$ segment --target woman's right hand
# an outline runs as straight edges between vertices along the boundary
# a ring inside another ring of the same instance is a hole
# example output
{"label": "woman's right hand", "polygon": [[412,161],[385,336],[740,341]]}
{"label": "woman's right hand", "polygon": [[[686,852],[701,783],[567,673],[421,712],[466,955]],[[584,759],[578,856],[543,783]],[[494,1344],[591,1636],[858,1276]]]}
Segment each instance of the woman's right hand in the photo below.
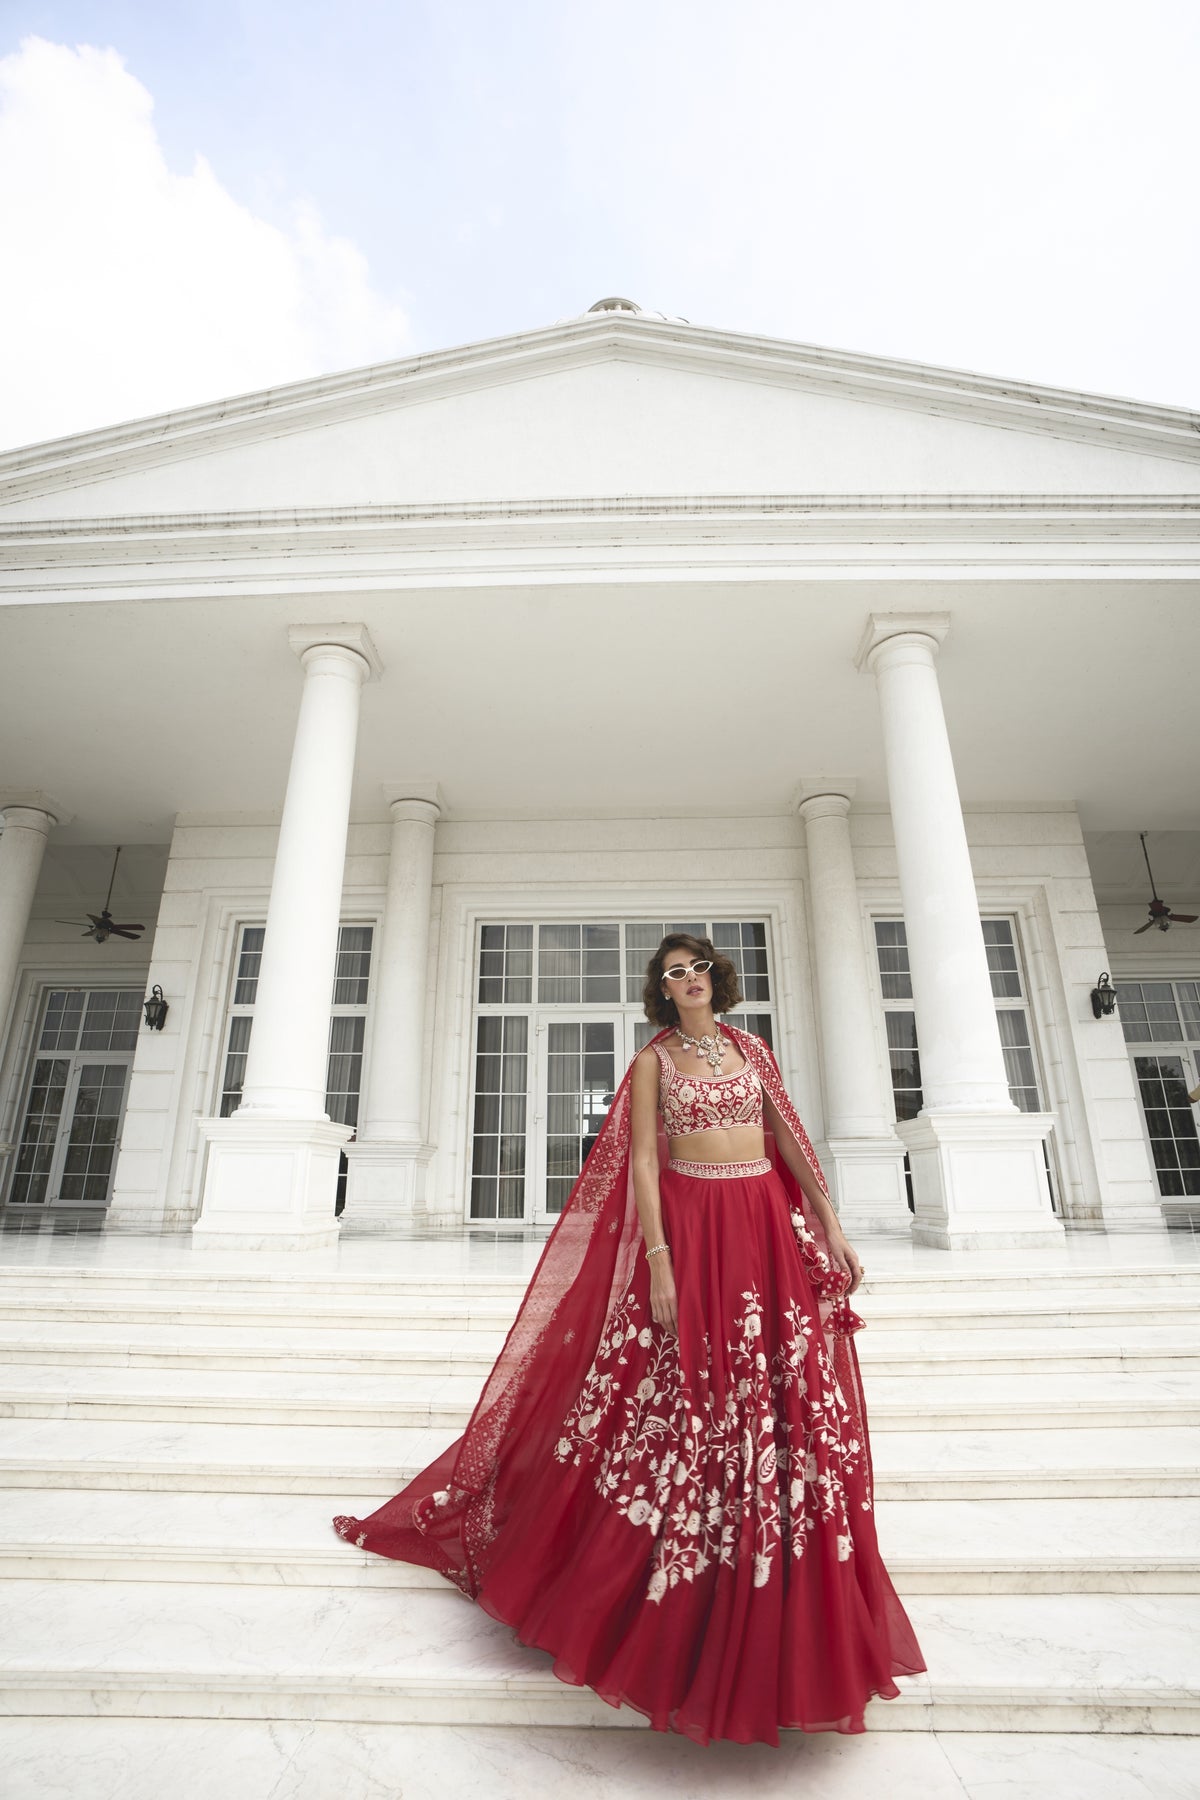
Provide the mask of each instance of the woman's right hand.
{"label": "woman's right hand", "polygon": [[650,1303],[652,1316],[655,1322],[677,1335],[678,1329],[676,1289],[669,1251],[651,1258]]}

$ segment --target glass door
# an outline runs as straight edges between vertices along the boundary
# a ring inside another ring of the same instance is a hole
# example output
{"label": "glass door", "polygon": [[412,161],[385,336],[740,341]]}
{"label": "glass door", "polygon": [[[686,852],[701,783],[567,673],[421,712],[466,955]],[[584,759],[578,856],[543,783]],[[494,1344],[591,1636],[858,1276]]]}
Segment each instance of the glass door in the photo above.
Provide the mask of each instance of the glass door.
{"label": "glass door", "polygon": [[65,1130],[60,1134],[59,1168],[51,1173],[51,1204],[107,1206],[113,1178],[130,1069],[128,1060],[82,1061],[77,1069],[67,1097]]}
{"label": "glass door", "polygon": [[7,1201],[10,1205],[104,1207],[110,1198],[130,1075],[141,1016],[143,988],[51,989],[45,996]]}
{"label": "glass door", "polygon": [[[558,1219],[632,1056],[655,1032],[644,1016],[642,997],[647,961],[667,930],[707,936],[735,965],[745,1002],[730,1020],[773,1043],[773,1003],[766,920],[490,921],[479,925],[467,1154],[467,1219],[473,1223],[544,1224]],[[245,1046],[231,1035],[230,1065]]]}
{"label": "glass door", "polygon": [[534,1118],[535,1194],[544,1196],[544,1204],[535,1215],[540,1219],[554,1219],[560,1214],[608,1112],[627,1061],[625,1047],[626,1019],[619,1014],[543,1019],[538,1028],[536,1090],[540,1100]]}
{"label": "glass door", "polygon": [[1200,1196],[1200,1135],[1197,1130],[1196,1115],[1187,1094],[1196,1086],[1196,1059],[1189,1051],[1160,1050],[1155,1054],[1134,1054],[1133,1061],[1145,1124],[1161,1197],[1166,1198]]}
{"label": "glass door", "polygon": [[109,1200],[123,1116],[131,1058],[106,1059],[39,1058],[35,1064],[27,1112],[18,1149],[10,1200],[15,1204],[105,1207]]}

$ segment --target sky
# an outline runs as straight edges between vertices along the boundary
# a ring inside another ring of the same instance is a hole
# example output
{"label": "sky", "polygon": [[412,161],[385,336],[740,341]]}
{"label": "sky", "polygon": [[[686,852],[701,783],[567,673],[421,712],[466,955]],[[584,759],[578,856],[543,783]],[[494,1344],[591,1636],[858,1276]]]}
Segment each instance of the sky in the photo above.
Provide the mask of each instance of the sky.
{"label": "sky", "polygon": [[0,0],[0,450],[290,381],[550,324],[612,293],[698,324],[1200,410],[1200,217],[1195,96],[1200,69],[1200,9],[1193,0],[908,0],[643,0],[635,7],[591,0],[286,0]]}

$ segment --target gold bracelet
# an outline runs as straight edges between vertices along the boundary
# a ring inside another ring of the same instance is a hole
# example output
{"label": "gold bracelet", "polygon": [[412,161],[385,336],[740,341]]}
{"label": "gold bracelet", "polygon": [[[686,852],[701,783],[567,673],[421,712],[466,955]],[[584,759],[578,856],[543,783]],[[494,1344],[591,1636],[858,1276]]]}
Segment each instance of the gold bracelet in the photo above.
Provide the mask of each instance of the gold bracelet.
{"label": "gold bracelet", "polygon": [[646,1254],[648,1257],[665,1252],[669,1252],[670,1247],[665,1241],[653,1247],[647,1249]]}

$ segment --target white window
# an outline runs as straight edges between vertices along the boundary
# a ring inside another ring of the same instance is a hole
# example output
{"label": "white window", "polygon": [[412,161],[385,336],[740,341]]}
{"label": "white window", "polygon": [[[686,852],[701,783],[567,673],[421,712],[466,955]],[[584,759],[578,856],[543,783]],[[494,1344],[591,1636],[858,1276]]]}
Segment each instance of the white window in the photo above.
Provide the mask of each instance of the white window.
{"label": "white window", "polygon": [[[981,921],[1011,1098],[1020,1109],[1033,1112],[1043,1110],[1032,1040],[1029,1014],[1012,921],[1007,918],[988,918]],[[875,921],[876,946],[887,1027],[893,1089],[897,1119],[910,1119],[920,1111],[922,1099],[919,1053],[905,925],[902,920]]]}
{"label": "white window", "polygon": [[[326,1107],[331,1119],[352,1126],[357,1124],[373,936],[371,924],[344,924],[340,927],[330,1023]],[[240,1103],[253,1020],[265,927],[247,924],[241,928],[227,1034],[219,1112],[222,1117],[232,1114]]]}
{"label": "white window", "polygon": [[736,966],[744,1003],[728,1020],[773,1042],[773,1006],[766,923],[762,921],[497,922],[479,928],[469,1215],[474,1220],[548,1220],[559,1214],[597,1136],[625,1067],[656,1030],[643,1016],[642,993],[648,960],[668,930],[708,937]]}
{"label": "white window", "polygon": [[[991,917],[981,921],[1010,1094],[1019,1109],[1036,1113],[1044,1110],[1035,1057],[1029,1009],[1013,921],[1006,917]],[[875,920],[876,949],[883,1000],[894,1105],[898,1122],[916,1117],[923,1103],[920,1060],[905,923],[897,919]],[[1044,1148],[1048,1180],[1054,1200],[1055,1183],[1048,1150]]]}
{"label": "white window", "polygon": [[904,921],[892,920],[875,920],[876,949],[882,989],[893,1095],[897,1120],[911,1119],[920,1111],[922,1096],[919,1052],[917,1047],[915,1017],[912,1007],[912,986]]}
{"label": "white window", "polygon": [[1140,981],[1121,980],[1117,985],[1118,1013],[1132,1060],[1146,1134],[1162,1198],[1200,1197],[1200,1146],[1195,1113],[1188,1096],[1200,1079],[1200,981],[1179,979],[1156,979]]}

